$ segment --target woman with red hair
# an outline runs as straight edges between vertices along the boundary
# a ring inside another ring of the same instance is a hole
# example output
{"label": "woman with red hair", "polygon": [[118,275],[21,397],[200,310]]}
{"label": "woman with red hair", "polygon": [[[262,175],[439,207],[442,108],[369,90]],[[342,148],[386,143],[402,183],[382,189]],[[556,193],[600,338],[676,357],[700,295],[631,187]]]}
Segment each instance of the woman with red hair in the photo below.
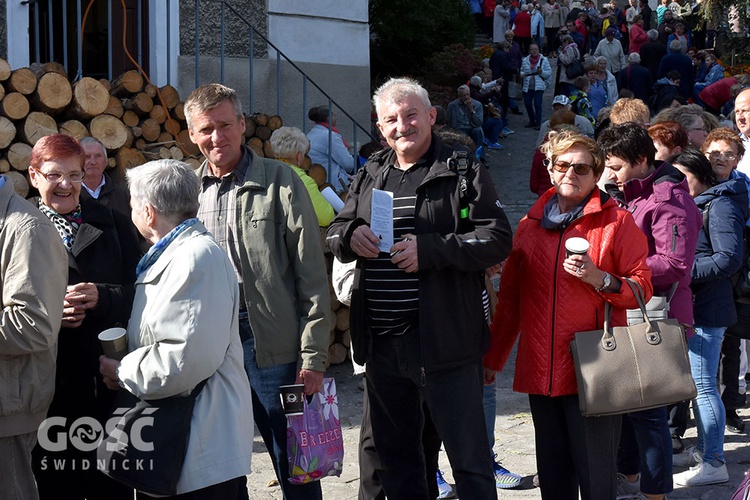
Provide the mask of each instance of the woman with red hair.
{"label": "woman with red hair", "polygon": [[[64,134],[55,134],[41,138],[32,149],[29,172],[32,185],[39,190],[39,196],[35,201],[39,209],[54,225],[68,254],[68,283],[58,344],[55,394],[47,417],[63,417],[69,424],[82,417],[94,418],[103,425],[109,416],[115,393],[106,389],[99,371],[98,359],[102,352],[97,335],[108,328],[127,325],[134,295],[135,270],[140,254],[134,230],[126,216],[101,205],[95,200],[80,201],[81,184],[84,178],[85,152],[76,140]],[[95,464],[95,452],[83,452],[71,446],[57,453],[38,444],[33,453],[35,475],[41,499],[82,499],[87,498],[132,499],[133,491],[99,473],[95,467],[83,470],[84,463]],[[56,462],[65,466],[59,468],[48,465]]]}

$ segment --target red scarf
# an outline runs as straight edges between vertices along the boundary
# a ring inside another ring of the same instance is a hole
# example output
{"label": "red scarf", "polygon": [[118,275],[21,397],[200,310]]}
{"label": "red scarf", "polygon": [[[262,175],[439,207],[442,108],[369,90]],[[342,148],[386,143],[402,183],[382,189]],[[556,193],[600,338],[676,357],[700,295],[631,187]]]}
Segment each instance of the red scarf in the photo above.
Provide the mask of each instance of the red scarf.
{"label": "red scarf", "polygon": [[349,146],[347,142],[340,133],[337,129],[336,127],[329,127],[328,123],[324,122],[316,122],[316,124],[320,125],[326,128],[330,128],[330,130],[341,135],[342,139],[343,144],[344,142],[345,147],[349,148]]}
{"label": "red scarf", "polygon": [[530,55],[529,58],[530,64],[530,68],[532,71],[536,69],[536,65],[537,65],[541,57],[541,53],[534,58],[534,57]]}

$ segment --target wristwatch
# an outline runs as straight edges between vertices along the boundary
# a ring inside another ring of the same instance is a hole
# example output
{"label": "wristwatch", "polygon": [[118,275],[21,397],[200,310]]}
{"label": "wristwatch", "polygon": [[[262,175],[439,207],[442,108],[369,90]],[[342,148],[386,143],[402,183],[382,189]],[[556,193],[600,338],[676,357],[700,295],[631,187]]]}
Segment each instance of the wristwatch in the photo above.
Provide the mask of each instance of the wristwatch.
{"label": "wristwatch", "polygon": [[597,291],[602,292],[610,287],[612,280],[611,276],[609,273],[605,272],[603,279],[603,284],[600,288],[596,288]]}

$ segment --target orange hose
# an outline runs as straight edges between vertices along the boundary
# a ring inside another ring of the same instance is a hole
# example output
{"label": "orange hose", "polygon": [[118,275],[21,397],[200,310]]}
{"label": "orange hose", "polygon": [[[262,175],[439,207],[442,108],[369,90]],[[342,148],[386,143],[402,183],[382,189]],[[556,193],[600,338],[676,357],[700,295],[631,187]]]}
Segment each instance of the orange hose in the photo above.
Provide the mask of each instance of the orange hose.
{"label": "orange hose", "polygon": [[[148,75],[132,56],[127,48],[127,13],[125,0],[120,0],[123,12],[123,23],[122,48],[127,57],[136,68],[143,76],[148,84],[152,84]],[[157,95],[160,103],[167,113],[167,122],[175,123],[175,121],[169,114],[169,109],[166,105],[159,88],[155,85]],[[83,17],[80,31],[81,33],[81,45],[83,45],[83,38],[86,19],[95,0],[90,0]],[[179,139],[175,135],[174,140],[177,145],[186,156],[190,156],[188,152],[181,143]],[[168,53],[166,57],[170,57]]]}

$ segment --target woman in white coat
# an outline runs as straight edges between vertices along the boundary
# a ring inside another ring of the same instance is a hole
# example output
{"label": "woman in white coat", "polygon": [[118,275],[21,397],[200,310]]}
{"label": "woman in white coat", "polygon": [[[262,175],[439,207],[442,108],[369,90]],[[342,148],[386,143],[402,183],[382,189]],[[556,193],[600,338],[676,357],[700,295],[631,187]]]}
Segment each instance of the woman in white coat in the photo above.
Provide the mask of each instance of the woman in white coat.
{"label": "woman in white coat", "polygon": [[139,231],[153,245],[137,266],[134,304],[127,331],[129,353],[120,362],[101,356],[100,369],[108,386],[113,389],[121,388],[144,400],[188,395],[197,384],[207,379],[195,402],[185,459],[174,498],[182,500],[206,500],[234,498],[245,489],[245,475],[249,474],[254,432],[251,391],[243,366],[243,354],[238,327],[239,290],[235,273],[228,257],[197,219],[199,180],[190,166],[175,160],[158,160],[130,170],[127,174],[131,195],[132,219]]}
{"label": "woman in white coat", "polygon": [[523,80],[523,88],[524,102],[529,118],[529,122],[524,126],[528,128],[533,127],[537,130],[540,130],[542,119],[542,100],[544,92],[548,86],[552,74],[551,67],[547,58],[540,53],[540,47],[535,44],[531,44],[529,48],[529,55],[523,58],[520,72],[520,76]]}
{"label": "woman in white coat", "polygon": [[508,9],[509,4],[508,0],[504,0],[498,3],[494,11],[493,36],[493,42],[496,44],[505,40],[505,33],[510,27],[510,13]]}

